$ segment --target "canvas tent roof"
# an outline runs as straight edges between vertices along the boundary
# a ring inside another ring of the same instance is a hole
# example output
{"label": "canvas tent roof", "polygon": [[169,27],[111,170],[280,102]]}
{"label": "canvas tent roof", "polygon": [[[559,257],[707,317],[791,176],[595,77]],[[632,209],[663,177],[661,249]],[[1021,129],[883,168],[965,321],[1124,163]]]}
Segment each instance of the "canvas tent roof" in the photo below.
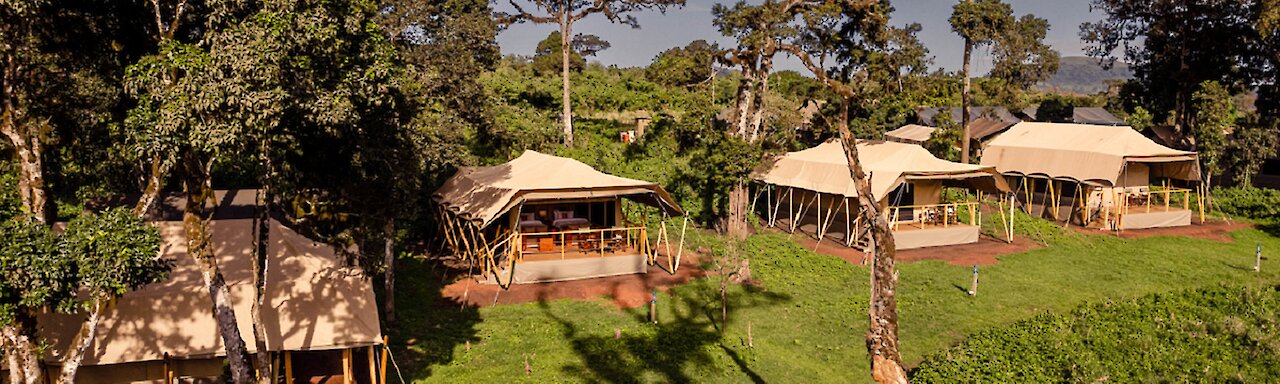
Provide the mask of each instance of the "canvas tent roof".
{"label": "canvas tent roof", "polygon": [[[990,136],[994,135],[1017,123],[1022,121],[1006,108],[999,106],[977,106],[969,108],[971,120],[969,126],[972,137],[978,140],[984,140]],[[917,113],[917,117],[923,125],[937,127],[938,123],[935,119],[939,113],[949,112],[954,123],[959,124],[962,119],[962,107],[923,107]]]}
{"label": "canvas tent roof", "polygon": [[620,177],[603,173],[574,159],[543,154],[535,151],[525,151],[520,157],[500,165],[485,167],[464,167],[442,185],[432,196],[437,203],[464,219],[479,222],[482,227],[487,226],[508,210],[526,201],[622,196],[662,209],[673,215],[683,215],[678,205],[663,188],[656,183]]}
{"label": "canvas tent roof", "polygon": [[[858,145],[859,159],[870,178],[873,198],[878,201],[884,198],[893,190],[907,180],[937,179],[944,180],[965,180],[987,189],[1009,190],[1002,177],[997,173],[994,167],[962,164],[939,159],[918,145],[881,141],[859,140]],[[788,153],[762,165],[753,174],[754,179],[762,182],[851,197],[858,196],[850,173],[843,145],[839,139],[832,139],[810,149]]]}
{"label": "canvas tent roof", "polygon": [[[1095,107],[1072,107],[1072,122],[1080,124],[1107,125],[1127,125],[1124,121],[1110,113],[1105,108]],[[1037,117],[1038,107],[1028,107],[1022,110],[1029,118],[1035,121],[1040,121]]]}
{"label": "canvas tent roof", "polygon": [[989,143],[983,154],[982,164],[995,167],[1005,173],[1065,179],[1109,185],[1115,185],[1129,162],[1145,163],[1152,168],[1152,176],[1199,180],[1200,172],[1195,153],[1173,149],[1157,144],[1129,127],[1058,123],[1024,122],[1016,125]]}
{"label": "canvas tent roof", "polygon": [[885,133],[886,138],[895,141],[910,143],[922,143],[929,139],[936,128],[913,124],[909,124]]}
{"label": "canvas tent roof", "polygon": [[[316,243],[273,220],[271,224],[266,302],[261,311],[268,350],[328,350],[381,344],[379,317],[371,285],[358,268],[345,267],[329,246]],[[157,222],[163,240],[161,256],[174,262],[169,278],[126,294],[107,311],[86,353],[84,365],[98,365],[163,360],[166,354],[175,359],[194,359],[226,356],[212,312],[210,297],[197,266],[186,252],[186,238],[180,221]],[[249,314],[253,297],[251,252],[253,219],[211,221],[211,244],[229,288],[240,332],[252,354],[256,352]],[[44,336],[56,344],[55,353],[64,351],[79,327],[82,316],[46,314],[38,318]],[[62,361],[61,355],[47,357],[52,362]]]}

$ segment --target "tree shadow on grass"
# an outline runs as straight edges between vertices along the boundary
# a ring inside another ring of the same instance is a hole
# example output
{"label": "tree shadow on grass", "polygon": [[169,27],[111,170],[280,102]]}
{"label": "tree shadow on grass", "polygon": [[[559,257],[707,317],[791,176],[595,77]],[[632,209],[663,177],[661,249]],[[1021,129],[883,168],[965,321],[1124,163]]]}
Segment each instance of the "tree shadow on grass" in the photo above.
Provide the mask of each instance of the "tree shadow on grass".
{"label": "tree shadow on grass", "polygon": [[[467,342],[478,342],[476,325],[482,321],[477,307],[466,305],[441,295],[443,286],[453,280],[459,272],[448,268],[434,261],[416,257],[399,259],[397,263],[397,325],[384,328],[398,364],[407,379],[428,377],[432,374],[431,367],[448,364],[453,361],[456,347]],[[380,308],[383,303],[382,279],[376,279]]]}
{"label": "tree shadow on grass", "polygon": [[[719,327],[720,303],[717,287],[705,280],[673,291],[659,299],[667,302],[660,305],[658,325],[648,324],[648,306],[627,311],[643,328],[630,330],[621,334],[595,333],[587,329],[594,325],[575,323],[572,318],[555,313],[546,301],[538,301],[546,317],[560,324],[563,338],[568,341],[583,363],[560,368],[566,373],[592,383],[633,383],[647,381],[671,382],[676,383],[697,381],[688,372],[689,368],[714,368],[716,360],[708,346],[719,345],[737,365],[740,370],[755,382],[764,382],[732,349],[725,346]],[[773,305],[789,301],[790,297],[758,289],[732,289],[728,297],[731,323],[734,310],[758,306]]]}

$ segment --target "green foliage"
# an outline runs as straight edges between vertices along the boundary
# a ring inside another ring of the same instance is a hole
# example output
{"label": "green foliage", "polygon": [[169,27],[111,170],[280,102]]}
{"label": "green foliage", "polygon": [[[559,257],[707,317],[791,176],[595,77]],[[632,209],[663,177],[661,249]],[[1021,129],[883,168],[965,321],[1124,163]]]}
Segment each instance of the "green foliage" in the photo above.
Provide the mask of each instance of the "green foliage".
{"label": "green foliage", "polygon": [[1008,25],[1008,30],[1001,33],[996,37],[993,51],[994,65],[988,76],[1006,80],[1011,88],[1018,90],[1025,90],[1036,84],[1047,80],[1056,73],[1059,67],[1059,53],[1044,42],[1049,28],[1048,20],[1030,15],[1025,15]]}
{"label": "green foliage", "polygon": [[935,130],[930,136],[922,145],[926,149],[935,156],[942,159],[959,162],[960,158],[961,149],[958,145],[962,139],[963,131],[959,123],[952,120],[953,119],[951,113],[939,113],[934,117]]}
{"label": "green foliage", "polygon": [[171,266],[169,261],[158,258],[161,240],[158,230],[124,208],[111,208],[99,214],[87,213],[72,220],[62,234],[59,249],[75,262],[79,286],[96,296],[108,298],[118,297],[131,290],[166,279]]}
{"label": "green foliage", "polygon": [[1236,127],[1228,145],[1229,149],[1225,157],[1227,168],[1240,185],[1251,185],[1252,178],[1259,173],[1263,164],[1267,159],[1274,158],[1280,145],[1280,129],[1274,126],[1274,121],[1270,124],[1258,120],[1256,115],[1252,115]]}
{"label": "green foliage", "polygon": [[[544,39],[538,43],[532,61],[532,67],[535,73],[540,76],[555,75],[559,75],[562,71],[563,64],[562,43],[561,33],[558,31],[553,31]],[[569,71],[574,72],[581,71],[586,65],[586,61],[582,54],[571,48],[569,55]]]}
{"label": "green foliage", "polygon": [[1112,301],[1084,306],[1065,314],[1045,313],[1007,327],[985,331],[969,337],[960,345],[930,356],[913,373],[912,381],[921,383],[992,382],[1010,381],[1029,382],[1188,382],[1192,381],[1261,382],[1280,375],[1280,334],[1274,331],[1280,324],[1280,286],[1246,287],[1224,285],[1185,292],[1153,295],[1130,301]]}
{"label": "green foliage", "polygon": [[1231,94],[1219,83],[1215,81],[1206,81],[1200,84],[1199,88],[1192,96],[1192,109],[1194,113],[1193,135],[1196,139],[1196,149],[1207,173],[1214,174],[1220,174],[1223,170],[1221,164],[1226,147],[1226,131],[1234,126],[1235,116],[1235,109],[1232,103]]}
{"label": "green foliage", "polygon": [[1130,126],[1136,130],[1141,132],[1146,130],[1154,125],[1153,115],[1143,107],[1140,106],[1135,108],[1133,112],[1125,116],[1124,121]]}
{"label": "green foliage", "polygon": [[974,1],[960,1],[953,8],[953,12],[949,19],[953,31],[962,37],[970,40],[976,45],[991,43],[1005,33],[1015,21],[1012,15],[1012,8],[1007,4],[999,0],[978,0]]}
{"label": "green foliage", "polygon": [[645,77],[650,81],[667,86],[690,87],[703,83],[711,77],[714,58],[719,50],[718,45],[702,40],[696,40],[683,47],[676,47],[664,51],[655,57],[653,61],[645,70]]}
{"label": "green foliage", "polygon": [[76,278],[74,256],[59,249],[57,237],[46,225],[20,217],[14,217],[0,224],[0,325],[34,318],[35,312],[46,306],[64,312],[69,312],[75,308]]}
{"label": "green foliage", "polygon": [[1265,188],[1255,188],[1248,185],[1236,188],[1219,187],[1212,189],[1212,200],[1214,209],[1232,216],[1242,217],[1269,222],[1280,222],[1280,190]]}

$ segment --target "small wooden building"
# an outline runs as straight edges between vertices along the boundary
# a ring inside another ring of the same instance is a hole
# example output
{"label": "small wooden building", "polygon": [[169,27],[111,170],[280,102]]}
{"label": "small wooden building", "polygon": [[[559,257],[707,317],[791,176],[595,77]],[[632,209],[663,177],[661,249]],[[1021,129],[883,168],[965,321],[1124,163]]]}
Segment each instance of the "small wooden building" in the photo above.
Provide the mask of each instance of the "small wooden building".
{"label": "small wooden building", "polygon": [[[656,183],[608,175],[576,160],[526,150],[521,156],[507,163],[495,166],[462,168],[431,196],[440,208],[441,230],[450,249],[458,256],[476,265],[479,275],[491,283],[505,284],[568,280],[647,272],[648,265],[657,262],[657,243],[672,240],[662,225],[652,242],[647,227],[647,208],[655,208],[659,218],[683,216],[683,212],[667,192]],[[679,265],[668,252],[668,269],[673,270]]]}
{"label": "small wooden building", "polygon": [[[858,145],[859,158],[870,179],[873,197],[889,214],[897,249],[904,249],[978,242],[980,213],[977,200],[943,201],[944,187],[958,187],[992,193],[1009,191],[1004,180],[993,167],[961,164],[937,158],[920,146],[895,142],[860,140]],[[770,226],[777,226],[787,231],[808,233],[820,240],[830,239],[852,247],[864,240],[853,234],[865,233],[858,214],[858,194],[849,170],[843,144],[836,138],[810,149],[788,153],[764,164],[754,172],[753,179],[764,185],[765,205],[763,215]]]}
{"label": "small wooden building", "polygon": [[[330,246],[313,241],[272,220],[270,237],[266,296],[262,316],[267,349],[282,378],[306,382],[325,378],[348,383],[384,383],[386,358],[377,305],[370,281],[358,267],[348,267]],[[211,382],[223,373],[225,352],[212,310],[211,300],[199,268],[187,253],[186,240],[181,221],[156,221],[164,241],[160,257],[174,261],[169,278],[126,294],[109,307],[88,349],[76,379],[77,383],[180,382]],[[251,354],[258,353],[252,330],[251,304],[254,299],[251,250],[254,227],[252,219],[229,219],[211,221],[211,246],[230,290],[240,332]],[[54,344],[53,352],[64,352],[82,323],[83,315],[46,314],[39,317],[40,335]],[[220,210],[235,201],[253,201],[253,191],[219,191]],[[62,355],[47,356],[49,374],[56,379]]]}
{"label": "small wooden building", "polygon": [[[1117,230],[1191,225],[1193,201],[1203,202],[1205,192],[1199,187],[1200,171],[1196,153],[1172,149],[1156,143],[1129,127],[1060,123],[1023,122],[1016,125],[989,143],[981,161],[983,165],[993,166],[1016,183],[1016,191],[1025,209],[1035,215],[1103,229]],[[1199,217],[1203,222],[1203,211],[1199,211]],[[1179,188],[1179,184],[1191,186]]]}

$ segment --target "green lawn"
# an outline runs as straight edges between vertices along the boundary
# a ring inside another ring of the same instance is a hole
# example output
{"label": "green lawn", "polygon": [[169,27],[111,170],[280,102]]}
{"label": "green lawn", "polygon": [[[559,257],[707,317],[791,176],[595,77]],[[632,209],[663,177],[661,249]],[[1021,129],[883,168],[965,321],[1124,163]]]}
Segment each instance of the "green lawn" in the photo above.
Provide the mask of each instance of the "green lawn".
{"label": "green lawn", "polygon": [[[865,268],[800,248],[783,235],[769,234],[750,237],[741,250],[751,257],[753,276],[764,284],[759,288],[732,288],[728,329],[719,330],[718,278],[703,279],[676,288],[659,298],[659,325],[646,323],[646,309],[621,310],[604,301],[590,302],[561,301],[471,309],[439,304],[440,273],[424,263],[407,261],[401,272],[401,324],[392,341],[405,376],[413,382],[684,382],[859,382],[869,378],[864,345],[868,275]],[[1086,302],[1120,299],[1229,282],[1249,284],[1280,281],[1280,263],[1264,261],[1263,274],[1252,273],[1254,246],[1261,242],[1265,250],[1280,250],[1280,239],[1257,229],[1233,232],[1234,243],[1186,238],[1162,237],[1133,240],[1063,231],[1042,221],[1018,229],[1049,244],[1043,249],[1001,257],[998,265],[982,268],[980,294],[971,298],[963,292],[969,284],[971,268],[930,261],[900,265],[901,340],[907,365],[914,366],[927,354],[940,351],[975,332],[1012,323],[1046,311],[1064,312]],[[694,241],[723,253],[716,239],[704,233]],[[747,330],[750,323],[755,347],[747,347]],[[525,375],[526,358],[533,373]]]}

